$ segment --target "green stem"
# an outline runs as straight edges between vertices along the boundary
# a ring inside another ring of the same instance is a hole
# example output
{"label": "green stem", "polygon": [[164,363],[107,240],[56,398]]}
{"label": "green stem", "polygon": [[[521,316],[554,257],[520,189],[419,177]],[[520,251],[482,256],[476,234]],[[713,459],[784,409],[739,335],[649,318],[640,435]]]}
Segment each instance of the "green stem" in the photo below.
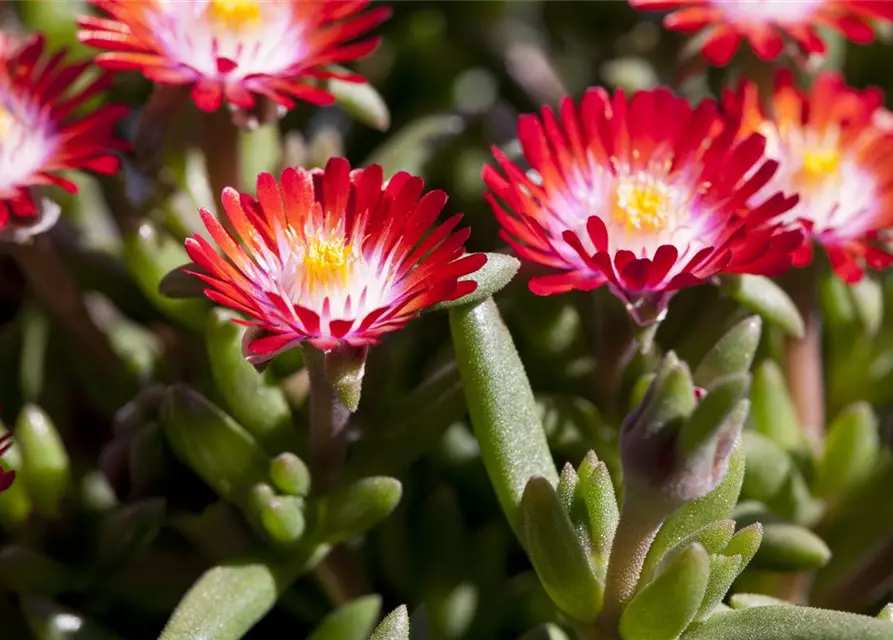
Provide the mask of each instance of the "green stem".
{"label": "green stem", "polygon": [[310,442],[312,475],[314,484],[319,492],[325,492],[337,485],[340,479],[346,456],[346,427],[351,414],[335,393],[326,371],[325,360],[325,353],[306,344],[303,351],[310,382]]}
{"label": "green stem", "polygon": [[242,173],[240,134],[239,128],[233,123],[231,114],[227,108],[221,108],[211,114],[207,114],[202,123],[201,146],[204,157],[209,186],[218,207],[217,213],[224,225],[229,225],[228,217],[222,215],[223,211],[221,195],[224,188],[231,187],[239,190],[243,188],[241,177]]}
{"label": "green stem", "polygon": [[665,510],[658,508],[650,508],[627,491],[623,504],[621,515],[613,541],[606,578],[603,609],[597,622],[598,628],[606,638],[617,638],[620,618],[626,606],[635,594],[648,551],[664,520]]}
{"label": "green stem", "polygon": [[802,339],[788,339],[786,346],[786,375],[792,399],[798,414],[800,428],[817,454],[822,451],[824,445],[825,417],[825,399],[821,335],[821,320],[817,305],[817,275],[814,268],[808,268],[795,275],[789,287],[789,291],[804,321],[804,334]]}

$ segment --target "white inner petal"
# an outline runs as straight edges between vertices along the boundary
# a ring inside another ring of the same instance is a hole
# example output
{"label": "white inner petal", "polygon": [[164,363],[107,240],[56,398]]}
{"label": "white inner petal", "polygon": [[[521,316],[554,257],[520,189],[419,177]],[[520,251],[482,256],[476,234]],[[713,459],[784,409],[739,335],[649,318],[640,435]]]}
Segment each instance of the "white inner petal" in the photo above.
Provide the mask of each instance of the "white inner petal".
{"label": "white inner petal", "polygon": [[579,172],[569,179],[567,192],[556,193],[549,203],[553,215],[548,217],[546,224],[562,257],[572,263],[582,262],[575,252],[560,239],[563,231],[570,230],[576,233],[591,254],[595,251],[585,227],[590,216],[600,217],[607,229],[609,254],[613,256],[618,250],[628,250],[640,258],[652,258],[661,245],[675,245],[681,262],[711,243],[712,231],[709,212],[698,209],[698,186],[686,171],[669,176],[665,168],[657,165],[635,170],[624,164],[616,164],[614,171],[593,163],[589,176]]}
{"label": "white inner petal", "polygon": [[[190,67],[211,78],[229,77],[239,79],[254,74],[276,75],[298,63],[309,55],[303,25],[294,21],[292,3],[254,0],[252,4],[258,12],[258,17],[253,19],[247,9],[243,15],[234,10],[230,19],[221,19],[222,11],[214,6],[222,0],[160,0],[158,10],[147,14],[150,25],[168,58]],[[224,57],[237,63],[237,68],[227,74],[220,74],[217,65],[217,57]]]}
{"label": "white inner petal", "polygon": [[722,11],[729,21],[738,23],[763,24],[767,22],[774,22],[782,24],[794,24],[806,21],[811,17],[814,12],[825,0],[713,0],[711,4]]}
{"label": "white inner petal", "polygon": [[[800,218],[812,221],[816,235],[831,231],[838,238],[859,237],[871,226],[879,207],[877,179],[861,166],[854,152],[839,148],[839,130],[831,129],[823,133],[812,129],[791,129],[784,140],[775,127],[769,124],[759,130],[767,139],[766,156],[779,161],[779,167],[772,179],[753,197],[753,202],[759,202],[780,191],[786,194],[800,193],[799,204],[778,218],[783,222],[794,225]],[[811,172],[807,166],[811,158],[826,158],[823,165],[813,163]]]}
{"label": "white inner petal", "polygon": [[52,127],[46,115],[41,116],[38,110],[0,88],[0,196],[9,197],[13,189],[26,183],[32,175],[43,167],[54,151],[56,142]]}

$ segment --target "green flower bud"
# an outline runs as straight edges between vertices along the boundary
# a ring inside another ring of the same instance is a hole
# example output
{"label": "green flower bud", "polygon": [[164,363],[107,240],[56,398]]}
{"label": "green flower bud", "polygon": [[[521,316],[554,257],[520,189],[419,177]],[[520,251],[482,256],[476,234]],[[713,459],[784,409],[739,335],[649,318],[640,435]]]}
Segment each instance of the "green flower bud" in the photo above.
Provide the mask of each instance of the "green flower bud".
{"label": "green flower bud", "polygon": [[294,453],[284,452],[275,457],[270,466],[270,477],[273,484],[279,491],[285,494],[298,497],[305,497],[310,491],[311,480],[310,473],[305,463]]}

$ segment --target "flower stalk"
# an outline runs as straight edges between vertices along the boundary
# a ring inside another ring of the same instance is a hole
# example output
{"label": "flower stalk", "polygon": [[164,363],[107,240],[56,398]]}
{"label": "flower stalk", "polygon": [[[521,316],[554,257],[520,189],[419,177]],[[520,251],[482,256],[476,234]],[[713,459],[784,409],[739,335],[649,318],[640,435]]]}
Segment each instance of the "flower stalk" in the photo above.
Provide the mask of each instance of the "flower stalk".
{"label": "flower stalk", "polygon": [[311,465],[314,482],[320,490],[325,491],[337,485],[340,479],[347,451],[346,428],[351,415],[350,411],[337,394],[326,370],[326,353],[309,345],[304,345],[303,349],[304,361],[308,371],[310,383],[310,437]]}

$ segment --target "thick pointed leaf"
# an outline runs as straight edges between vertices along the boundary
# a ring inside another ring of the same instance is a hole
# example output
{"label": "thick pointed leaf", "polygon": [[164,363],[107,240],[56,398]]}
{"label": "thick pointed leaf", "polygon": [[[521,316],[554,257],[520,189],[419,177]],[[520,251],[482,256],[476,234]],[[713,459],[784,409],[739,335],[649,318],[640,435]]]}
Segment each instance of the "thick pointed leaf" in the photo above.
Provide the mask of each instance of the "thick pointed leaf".
{"label": "thick pointed leaf", "polygon": [[699,619],[707,617],[714,609],[718,605],[722,602],[735,579],[743,568],[742,558],[738,556],[713,555],[710,559],[710,575],[703,600],[697,613]]}
{"label": "thick pointed leaf", "polygon": [[510,282],[517,272],[521,263],[516,259],[508,255],[497,253],[486,253],[487,261],[479,270],[460,279],[462,281],[473,281],[477,283],[477,288],[471,293],[456,300],[441,302],[429,308],[430,311],[454,308],[465,305],[475,304],[482,301],[498,292]]}
{"label": "thick pointed leaf", "polygon": [[893,630],[888,622],[855,614],[807,607],[798,607],[789,605],[746,608],[711,616],[706,622],[691,629],[682,636],[682,640],[856,640],[893,640]]}
{"label": "thick pointed leaf", "polygon": [[383,619],[375,629],[371,635],[370,640],[410,640],[410,621],[408,611],[406,605],[400,605]]}
{"label": "thick pointed leaf", "polygon": [[450,311],[450,324],[456,359],[461,376],[473,428],[480,445],[481,456],[501,506],[513,528],[518,532],[518,508],[530,477],[541,476],[553,486],[557,485],[558,476],[539,416],[536,403],[522,363],[509,332],[502,320],[495,302],[489,299],[479,304],[455,308]]}
{"label": "thick pointed leaf", "polygon": [[387,477],[373,477],[361,480],[322,498],[318,506],[319,511],[318,534],[327,542],[333,545],[347,541],[368,531],[390,515],[399,503],[402,493],[402,485],[398,480]]}
{"label": "thick pointed leaf", "polygon": [[814,486],[816,494],[826,497],[836,495],[855,485],[868,474],[877,458],[880,445],[878,420],[869,404],[864,402],[858,402],[846,408],[832,421],[828,431],[824,452],[817,466]]}
{"label": "thick pointed leaf", "polygon": [[765,360],[757,366],[754,372],[751,393],[751,421],[755,429],[763,435],[771,439],[789,451],[799,451],[804,445],[804,437],[800,428],[798,416],[782,372],[776,363],[770,360]]}
{"label": "thick pointed leaf", "polygon": [[764,276],[746,274],[727,276],[723,277],[721,288],[724,293],[744,306],[762,317],[766,321],[779,327],[792,337],[799,338],[803,336],[804,330],[803,320],[793,302],[777,283]]}
{"label": "thick pointed leaf", "polygon": [[520,526],[527,551],[541,583],[556,605],[577,619],[586,622],[592,622],[598,613],[601,602],[603,587],[597,580],[571,522],[551,484],[544,477],[534,477],[529,481],[521,502]]}
{"label": "thick pointed leaf", "polygon": [[762,322],[759,316],[751,316],[738,323],[725,334],[703,358],[694,372],[693,379],[696,385],[705,388],[710,389],[715,382],[729,375],[744,373],[748,371],[752,362],[757,349],[762,331]]}
{"label": "thick pointed leaf", "polygon": [[623,640],[667,640],[678,637],[688,626],[694,618],[704,597],[710,575],[710,556],[700,544],[693,543],[674,557],[658,576],[639,591],[625,609],[620,622],[620,633]]}
{"label": "thick pointed leaf", "polygon": [[[372,84],[365,82],[348,82],[335,78],[331,78],[326,81],[326,90],[335,97],[335,104],[358,121],[380,131],[386,131],[390,126],[390,113],[385,101]],[[348,70],[333,64],[333,69],[343,72]]]}
{"label": "thick pointed leaf", "polygon": [[368,640],[379,614],[381,606],[381,597],[377,595],[369,595],[354,600],[342,606],[326,617],[314,630],[307,640]]}

